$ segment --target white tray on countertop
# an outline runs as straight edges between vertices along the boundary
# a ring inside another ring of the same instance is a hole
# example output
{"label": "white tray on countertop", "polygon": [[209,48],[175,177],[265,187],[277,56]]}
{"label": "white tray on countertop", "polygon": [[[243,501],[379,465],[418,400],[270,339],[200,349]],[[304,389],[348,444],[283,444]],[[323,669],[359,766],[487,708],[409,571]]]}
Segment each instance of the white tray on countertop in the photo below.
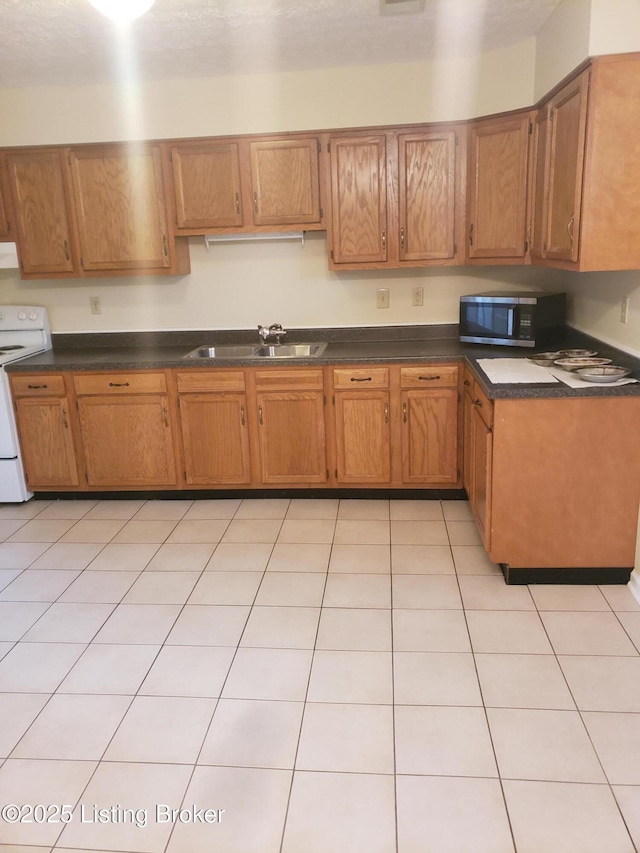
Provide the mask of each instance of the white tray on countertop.
{"label": "white tray on countertop", "polygon": [[477,363],[482,369],[493,384],[511,384],[558,383],[558,379],[550,374],[547,368],[537,365],[523,358],[496,358],[477,359]]}

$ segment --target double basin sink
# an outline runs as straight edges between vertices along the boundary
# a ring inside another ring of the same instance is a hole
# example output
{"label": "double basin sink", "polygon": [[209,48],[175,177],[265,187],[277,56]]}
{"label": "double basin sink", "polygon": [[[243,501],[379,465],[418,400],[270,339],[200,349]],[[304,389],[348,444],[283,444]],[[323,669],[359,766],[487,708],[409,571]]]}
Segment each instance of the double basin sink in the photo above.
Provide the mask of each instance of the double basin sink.
{"label": "double basin sink", "polygon": [[201,346],[188,353],[184,358],[201,359],[227,358],[234,359],[278,359],[319,357],[327,347],[326,343],[309,343],[265,345],[227,345]]}

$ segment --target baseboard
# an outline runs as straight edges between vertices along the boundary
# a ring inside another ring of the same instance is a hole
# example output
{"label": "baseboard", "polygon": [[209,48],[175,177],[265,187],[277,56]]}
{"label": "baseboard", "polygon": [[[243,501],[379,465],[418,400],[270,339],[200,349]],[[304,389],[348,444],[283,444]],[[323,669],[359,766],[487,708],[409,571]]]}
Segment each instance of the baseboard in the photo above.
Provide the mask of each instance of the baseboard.
{"label": "baseboard", "polygon": [[640,572],[637,570],[633,570],[631,574],[628,585],[629,590],[636,600],[640,603]]}
{"label": "baseboard", "polygon": [[358,499],[433,500],[468,500],[464,489],[445,489],[441,488],[423,489],[365,488],[309,488],[301,489],[292,488],[250,489],[207,489],[107,491],[39,492],[34,496],[39,499],[56,500],[69,500],[88,499],[103,500],[130,499],[183,500],[245,498],[250,499],[257,498]]}
{"label": "baseboard", "polygon": [[[532,567],[511,567],[507,564],[500,564],[506,583],[511,585],[526,584],[628,584],[633,567],[550,567],[546,568]],[[633,594],[640,600],[640,579],[636,574],[637,591]]]}

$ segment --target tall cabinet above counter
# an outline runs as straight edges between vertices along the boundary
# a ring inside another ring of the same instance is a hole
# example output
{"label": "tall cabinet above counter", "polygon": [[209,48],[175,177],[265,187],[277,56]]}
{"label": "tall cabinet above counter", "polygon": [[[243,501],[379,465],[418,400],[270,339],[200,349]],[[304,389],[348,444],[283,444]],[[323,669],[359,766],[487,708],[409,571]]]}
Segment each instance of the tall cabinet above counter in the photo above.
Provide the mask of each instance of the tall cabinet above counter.
{"label": "tall cabinet above counter", "polygon": [[152,274],[184,274],[189,272],[188,238],[196,235],[327,230],[328,267],[334,271],[458,265],[532,264],[582,271],[640,269],[640,193],[640,53],[600,56],[587,61],[533,107],[459,122],[313,130],[272,134],[0,149],[0,239],[16,239],[22,278],[63,278]]}

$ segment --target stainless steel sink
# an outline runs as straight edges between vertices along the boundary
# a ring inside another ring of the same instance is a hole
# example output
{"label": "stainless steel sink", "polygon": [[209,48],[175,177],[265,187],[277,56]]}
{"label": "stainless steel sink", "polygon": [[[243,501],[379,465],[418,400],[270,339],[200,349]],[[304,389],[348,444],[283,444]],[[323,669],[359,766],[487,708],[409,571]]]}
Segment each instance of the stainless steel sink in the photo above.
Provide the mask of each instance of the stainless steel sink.
{"label": "stainless steel sink", "polygon": [[278,359],[316,357],[322,354],[327,347],[327,343],[300,343],[298,344],[257,345],[227,345],[201,346],[188,353],[185,357],[194,359],[205,358],[209,359],[222,358]]}
{"label": "stainless steel sink", "polygon": [[327,343],[301,343],[299,344],[288,344],[266,345],[256,348],[254,355],[261,358],[293,358],[316,357],[322,354],[326,348]]}
{"label": "stainless steel sink", "polygon": [[253,356],[257,347],[253,345],[218,345],[214,346],[201,346],[188,353],[184,358],[244,358]]}

